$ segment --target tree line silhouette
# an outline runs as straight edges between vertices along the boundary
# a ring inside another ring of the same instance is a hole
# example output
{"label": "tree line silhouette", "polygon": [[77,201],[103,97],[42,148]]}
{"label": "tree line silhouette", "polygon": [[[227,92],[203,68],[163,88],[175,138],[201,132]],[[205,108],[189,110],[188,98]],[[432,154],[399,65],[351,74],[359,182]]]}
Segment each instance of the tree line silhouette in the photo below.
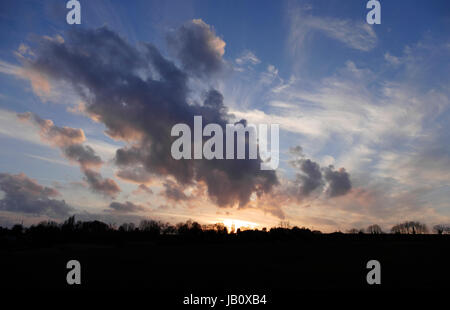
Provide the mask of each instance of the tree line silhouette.
{"label": "tree line silhouette", "polygon": [[[390,231],[393,234],[425,234],[429,233],[429,229],[428,229],[427,225],[417,221],[407,221],[402,223],[394,225]],[[355,234],[365,234],[363,233],[372,234],[382,234],[384,233],[380,226],[376,224],[367,227],[366,229],[362,228],[358,229],[359,228],[353,228],[347,231],[348,233]],[[438,224],[433,226],[432,232],[436,234],[450,234],[450,224]]]}
{"label": "tree line silhouette", "polygon": [[[364,229],[349,229],[346,234],[339,232],[328,234],[323,234],[319,231],[303,227],[291,227],[288,222],[280,222],[278,226],[267,229],[249,229],[245,228],[229,231],[227,227],[222,223],[203,225],[191,220],[174,225],[154,220],[142,220],[137,226],[133,223],[124,223],[118,227],[113,224],[107,224],[100,221],[76,221],[75,216],[71,216],[62,223],[51,221],[45,221],[27,228],[19,224],[14,225],[11,229],[0,227],[0,236],[2,243],[14,242],[18,239],[32,242],[36,241],[47,242],[108,241],[120,242],[133,241],[164,240],[195,240],[199,241],[218,240],[277,240],[322,238],[316,236],[371,235],[387,235],[379,225],[373,224]],[[429,230],[425,224],[415,221],[408,221],[393,226],[389,235],[421,235],[428,234]],[[434,226],[432,231],[436,234],[450,234],[450,225],[440,224]]]}

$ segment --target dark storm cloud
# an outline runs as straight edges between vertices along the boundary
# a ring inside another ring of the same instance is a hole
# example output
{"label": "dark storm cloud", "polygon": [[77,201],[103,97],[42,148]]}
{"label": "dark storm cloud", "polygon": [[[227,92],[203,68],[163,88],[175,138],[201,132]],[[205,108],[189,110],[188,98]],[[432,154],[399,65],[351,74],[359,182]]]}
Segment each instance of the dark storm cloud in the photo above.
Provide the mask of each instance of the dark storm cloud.
{"label": "dark storm cloud", "polygon": [[301,162],[300,169],[302,173],[297,175],[297,179],[300,184],[300,194],[307,196],[313,191],[318,188],[322,185],[322,174],[320,170],[320,166],[314,162],[309,159],[306,159]]}
{"label": "dark storm cloud", "polygon": [[142,211],[146,210],[145,209],[145,208],[141,206],[128,201],[127,201],[124,203],[114,202],[110,203],[109,208],[107,211],[110,211],[122,213],[132,213]]}
{"label": "dark storm cloud", "polygon": [[114,198],[120,189],[113,179],[105,179],[97,172],[90,169],[92,167],[99,167],[104,163],[101,159],[90,146],[80,144],[85,141],[85,136],[83,130],[67,127],[58,127],[50,120],[46,120],[31,112],[27,112],[17,115],[19,119],[29,121],[35,125],[40,129],[40,134],[43,140],[54,146],[59,147],[64,156],[69,160],[75,162],[80,165],[80,168],[84,175],[86,180],[92,191]]}
{"label": "dark storm cloud", "polygon": [[321,168],[319,164],[311,160],[306,158],[301,147],[298,146],[290,149],[290,153],[297,157],[289,162],[297,170],[296,179],[294,182],[294,188],[290,188],[290,192],[297,196],[297,198],[302,199],[308,196],[317,189],[322,189],[325,185],[328,198],[344,195],[350,191],[351,187],[350,175],[342,168],[336,171],[332,165],[324,168]]}
{"label": "dark storm cloud", "polygon": [[330,197],[334,197],[344,195],[350,191],[351,187],[351,183],[349,175],[344,168],[340,168],[339,170],[335,171],[333,166],[331,165],[324,169],[324,177],[328,184],[327,192]]}
{"label": "dark storm cloud", "polygon": [[29,178],[24,174],[13,175],[6,173],[0,173],[0,190],[4,192],[4,196],[0,201],[0,210],[6,211],[17,212],[39,215],[46,215],[55,218],[62,218],[68,216],[73,209],[66,204],[64,200],[57,200],[53,198],[59,195],[58,191],[52,188],[41,186],[34,180]]}
{"label": "dark storm cloud", "polygon": [[90,146],[86,146],[79,144],[75,144],[67,147],[63,150],[65,156],[69,159],[79,163],[82,167],[97,166],[101,165],[103,163],[101,159]]}
{"label": "dark storm cloud", "polygon": [[183,191],[183,187],[182,187],[178,184],[172,181],[168,180],[163,184],[164,186],[164,190],[163,194],[167,199],[175,201],[186,201],[190,199],[192,197],[188,197]]}
{"label": "dark storm cloud", "polygon": [[167,36],[168,45],[180,61],[184,70],[191,74],[199,76],[207,76],[220,70],[223,64],[222,57],[224,53],[225,43],[221,38],[217,37],[211,26],[205,23],[200,19],[195,19],[186,23],[175,31]]}
{"label": "dark storm cloud", "polygon": [[301,198],[309,196],[313,191],[323,186],[322,175],[320,165],[310,159],[306,159],[302,149],[299,145],[295,147],[290,149],[290,153],[296,157],[295,159],[290,161],[290,163],[296,170],[296,178],[294,182],[295,187],[290,191],[293,191],[297,196]]}
{"label": "dark storm cloud", "polygon": [[114,180],[107,178],[103,178],[101,174],[93,170],[89,169],[84,169],[83,171],[85,176],[85,180],[89,185],[92,191],[102,194],[107,197],[115,198],[117,194],[121,191],[119,187]]}
{"label": "dark storm cloud", "polygon": [[[185,123],[193,127],[193,116],[202,115],[204,125],[211,122],[218,123],[224,128],[231,118],[224,104],[222,95],[217,90],[211,90],[206,95],[203,103],[188,104],[188,74],[197,69],[205,73],[215,70],[221,59],[223,45],[206,24],[197,20],[184,26],[180,39],[179,54],[183,55],[182,62],[187,71],[180,70],[176,65],[164,58],[152,44],[143,44],[136,48],[130,45],[111,30],[104,28],[90,30],[74,28],[67,35],[64,42],[53,40],[41,40],[38,46],[33,52],[36,57],[23,63],[27,69],[37,71],[49,78],[70,83],[86,103],[86,113],[106,125],[106,133],[112,137],[128,142],[128,146],[117,151],[115,160],[121,171],[118,176],[127,178],[134,167],[142,167],[148,173],[161,176],[172,176],[181,184],[192,184],[196,181],[205,182],[208,194],[219,206],[246,205],[252,193],[262,194],[270,191],[278,181],[274,171],[260,171],[260,160],[174,160],[171,155],[171,144],[175,138],[170,135],[172,126],[178,123]],[[188,55],[188,47],[195,49]]]}

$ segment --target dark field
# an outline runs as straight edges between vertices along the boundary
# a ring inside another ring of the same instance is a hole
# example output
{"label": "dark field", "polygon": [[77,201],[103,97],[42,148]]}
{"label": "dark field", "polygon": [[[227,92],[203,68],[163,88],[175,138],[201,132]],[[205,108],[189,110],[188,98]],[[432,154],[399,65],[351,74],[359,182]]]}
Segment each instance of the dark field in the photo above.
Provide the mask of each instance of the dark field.
{"label": "dark field", "polygon": [[[91,238],[87,235],[70,240],[27,239],[3,238],[0,252],[1,262],[1,285],[2,289],[97,290],[122,290],[145,291],[158,297],[172,296],[170,303],[181,303],[182,296],[195,293],[206,296],[210,294],[267,294],[275,302],[306,292],[359,291],[367,292],[387,290],[441,291],[450,289],[449,247],[450,235],[354,235],[346,234],[294,235],[244,232],[239,234],[216,236],[160,236],[149,241],[143,235],[117,234]],[[81,285],[67,285],[66,280],[66,263],[73,258],[81,263]],[[366,281],[366,263],[374,258],[381,263],[381,285],[368,285]]]}

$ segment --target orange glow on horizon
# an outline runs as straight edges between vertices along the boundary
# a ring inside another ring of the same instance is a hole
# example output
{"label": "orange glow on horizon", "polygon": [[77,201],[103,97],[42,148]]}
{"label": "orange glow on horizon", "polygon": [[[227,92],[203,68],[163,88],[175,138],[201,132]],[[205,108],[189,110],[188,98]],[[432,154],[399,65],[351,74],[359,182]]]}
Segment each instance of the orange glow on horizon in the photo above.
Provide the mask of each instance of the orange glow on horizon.
{"label": "orange glow on horizon", "polygon": [[258,227],[259,226],[257,223],[240,220],[234,219],[223,219],[219,222],[222,222],[229,232],[230,232],[234,231],[235,233],[238,229],[242,229],[241,230],[245,228],[248,229],[254,229]]}

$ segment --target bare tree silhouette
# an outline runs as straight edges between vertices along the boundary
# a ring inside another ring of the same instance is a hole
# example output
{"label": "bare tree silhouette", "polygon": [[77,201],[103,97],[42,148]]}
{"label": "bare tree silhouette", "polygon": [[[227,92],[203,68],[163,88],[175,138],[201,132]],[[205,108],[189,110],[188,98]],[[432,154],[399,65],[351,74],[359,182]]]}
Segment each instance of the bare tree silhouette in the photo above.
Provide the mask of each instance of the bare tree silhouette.
{"label": "bare tree silhouette", "polygon": [[403,223],[395,225],[391,228],[391,232],[397,234],[423,234],[428,233],[428,229],[426,225],[422,223],[415,221],[408,221]]}
{"label": "bare tree silhouette", "polygon": [[367,233],[372,234],[382,234],[383,232],[380,226],[376,224],[374,224],[369,226],[368,226],[366,230]]}
{"label": "bare tree silhouette", "polygon": [[438,234],[449,234],[450,232],[450,224],[438,224],[434,226],[433,227],[433,231]]}

